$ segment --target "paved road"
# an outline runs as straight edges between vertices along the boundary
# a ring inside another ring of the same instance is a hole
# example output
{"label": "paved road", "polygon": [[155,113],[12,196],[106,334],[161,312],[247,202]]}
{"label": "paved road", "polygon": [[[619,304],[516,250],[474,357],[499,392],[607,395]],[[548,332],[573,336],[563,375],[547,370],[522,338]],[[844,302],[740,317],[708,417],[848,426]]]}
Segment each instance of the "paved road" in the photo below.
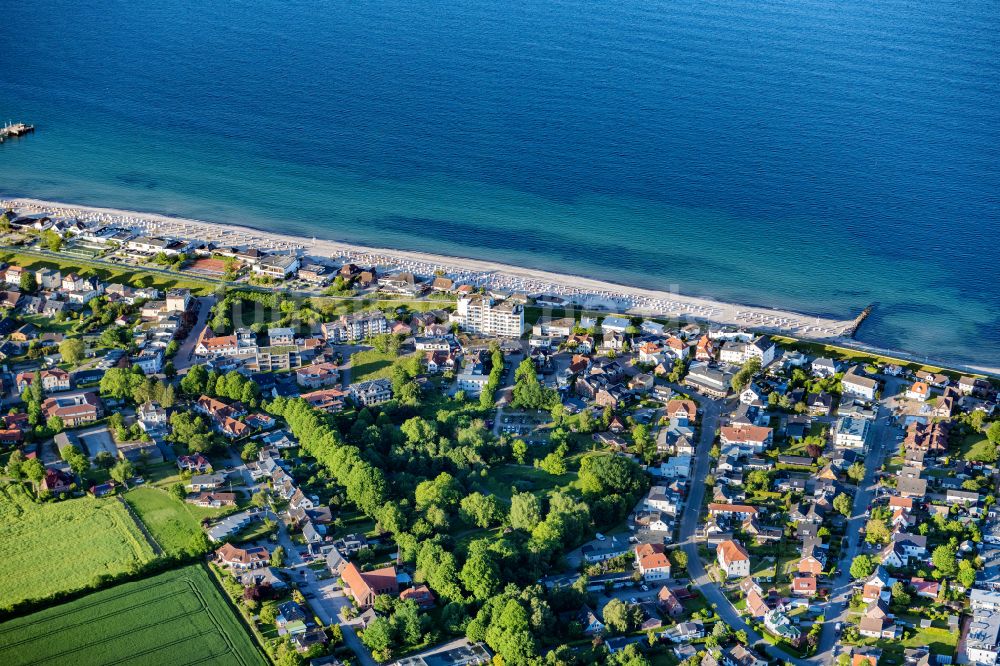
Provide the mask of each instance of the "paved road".
{"label": "paved road", "polygon": [[894,378],[885,378],[884,398],[878,407],[877,416],[871,434],[871,443],[865,459],[866,474],[855,495],[851,516],[846,527],[848,545],[839,564],[842,573],[833,581],[830,599],[825,608],[825,621],[813,661],[820,664],[831,663],[834,657],[832,651],[837,642],[836,623],[846,621],[852,586],[849,570],[853,558],[861,552],[860,531],[866,522],[876,487],[875,474],[881,466],[885,454],[893,452],[899,443],[894,437],[901,432],[890,424],[891,414],[885,406],[898,391],[900,381]]}
{"label": "paved road", "polygon": [[[701,430],[697,449],[693,482],[682,516],[679,538],[679,545],[687,555],[688,569],[692,584],[705,598],[726,625],[735,631],[744,630],[752,646],[764,638],[748,624],[724,594],[718,585],[709,579],[707,572],[700,559],[695,533],[699,523],[700,511],[707,486],[703,482],[709,471],[710,460],[709,455],[725,402],[693,395],[702,412]],[[778,647],[765,643],[765,649],[770,656],[788,662],[799,665],[808,663],[786,653]]]}
{"label": "paved road", "polygon": [[213,296],[198,297],[200,308],[197,320],[182,343],[174,359],[175,367],[179,374],[185,373],[189,367],[195,363],[194,351],[198,340],[207,323],[210,312],[217,299]]}
{"label": "paved road", "polygon": [[320,580],[316,576],[316,572],[309,568],[303,560],[296,545],[291,539],[283,523],[279,519],[278,541],[284,547],[286,555],[286,567],[304,595],[308,593],[307,601],[314,612],[325,625],[340,624],[345,645],[351,649],[362,666],[378,666],[376,662],[357,636],[354,626],[346,622],[341,615],[342,609],[351,605],[350,601],[339,588],[335,579]]}

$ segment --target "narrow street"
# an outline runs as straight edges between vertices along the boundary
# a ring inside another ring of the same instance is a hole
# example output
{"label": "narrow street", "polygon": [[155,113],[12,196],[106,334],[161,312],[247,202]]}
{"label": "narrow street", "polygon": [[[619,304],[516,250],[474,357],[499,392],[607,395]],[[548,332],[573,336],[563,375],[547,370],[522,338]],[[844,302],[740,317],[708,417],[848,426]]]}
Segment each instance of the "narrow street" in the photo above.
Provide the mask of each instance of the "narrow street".
{"label": "narrow street", "polygon": [[175,368],[179,374],[183,374],[195,363],[194,352],[198,340],[206,326],[210,312],[216,301],[214,296],[198,297],[200,307],[197,320],[182,343],[174,358]]}
{"label": "narrow street", "polygon": [[[694,394],[692,396],[702,411],[701,429],[697,448],[692,487],[686,502],[680,528],[679,545],[687,555],[689,576],[693,587],[699,591],[725,624],[735,631],[745,631],[751,645],[763,641],[763,637],[748,624],[725,595],[717,584],[711,581],[701,561],[695,536],[699,521],[700,511],[707,486],[703,481],[709,473],[709,452],[714,442],[715,432],[719,426],[721,414],[725,402]],[[798,665],[807,663],[788,654],[776,646],[765,643],[765,650],[772,657]]]}
{"label": "narrow street", "polygon": [[830,599],[826,606],[826,619],[813,661],[820,664],[830,663],[834,660],[833,650],[837,641],[836,623],[846,622],[850,595],[853,584],[849,570],[854,557],[860,553],[860,532],[866,521],[876,488],[875,475],[882,464],[885,455],[892,452],[898,443],[895,439],[896,430],[891,424],[891,413],[883,405],[896,394],[899,388],[899,381],[892,378],[885,378],[884,398],[879,405],[872,429],[869,449],[865,458],[866,473],[855,494],[852,512],[846,527],[848,544],[839,563],[841,574],[833,581]]}

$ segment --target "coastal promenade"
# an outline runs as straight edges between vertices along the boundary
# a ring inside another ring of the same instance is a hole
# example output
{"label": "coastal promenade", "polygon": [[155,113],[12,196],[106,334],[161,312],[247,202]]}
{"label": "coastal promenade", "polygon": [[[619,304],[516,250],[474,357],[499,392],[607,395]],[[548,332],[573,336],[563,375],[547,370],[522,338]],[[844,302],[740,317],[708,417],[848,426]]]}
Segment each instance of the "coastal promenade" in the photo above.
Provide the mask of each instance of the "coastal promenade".
{"label": "coastal promenade", "polygon": [[841,340],[848,336],[854,323],[853,317],[842,320],[814,317],[784,310],[747,306],[688,296],[670,291],[657,291],[574,276],[465,258],[447,257],[423,253],[371,248],[340,242],[296,237],[237,226],[111,209],[79,206],[29,199],[9,199],[0,204],[23,212],[44,213],[53,217],[76,219],[132,229],[140,233],[212,242],[219,245],[246,246],[277,252],[304,254],[377,267],[384,272],[405,271],[426,277],[442,271],[456,281],[489,289],[549,296],[553,305],[572,304],[595,310],[668,318],[683,321],[725,324],[819,341]]}

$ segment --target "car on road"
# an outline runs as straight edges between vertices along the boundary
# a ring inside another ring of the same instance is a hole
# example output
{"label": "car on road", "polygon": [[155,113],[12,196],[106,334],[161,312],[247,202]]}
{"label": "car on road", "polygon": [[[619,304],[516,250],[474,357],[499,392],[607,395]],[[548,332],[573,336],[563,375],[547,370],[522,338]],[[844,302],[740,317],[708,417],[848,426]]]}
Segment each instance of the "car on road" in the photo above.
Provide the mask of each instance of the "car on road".
{"label": "car on road", "polygon": [[606,540],[606,536],[601,533],[596,533],[594,538],[598,541],[604,541]]}
{"label": "car on road", "polygon": [[636,597],[632,597],[628,600],[631,604],[635,604],[638,603]]}
{"label": "car on road", "polygon": [[640,585],[640,589],[644,592],[648,592],[649,590],[649,586],[645,584]]}

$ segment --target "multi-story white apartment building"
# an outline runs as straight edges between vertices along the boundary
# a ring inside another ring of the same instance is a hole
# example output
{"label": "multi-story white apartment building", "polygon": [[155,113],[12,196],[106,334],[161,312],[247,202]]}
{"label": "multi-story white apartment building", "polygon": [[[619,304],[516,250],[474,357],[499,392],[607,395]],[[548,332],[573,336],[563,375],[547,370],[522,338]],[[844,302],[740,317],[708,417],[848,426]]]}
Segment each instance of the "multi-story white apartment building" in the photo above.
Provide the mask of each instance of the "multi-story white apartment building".
{"label": "multi-story white apartment building", "polygon": [[379,311],[367,311],[343,315],[336,321],[324,323],[322,329],[325,338],[331,343],[354,342],[389,332],[389,325],[383,313]]}
{"label": "multi-story white apartment building", "polygon": [[463,329],[474,334],[519,338],[524,331],[524,307],[510,300],[498,301],[489,296],[479,295],[472,295],[459,298],[456,312],[449,318]]}

